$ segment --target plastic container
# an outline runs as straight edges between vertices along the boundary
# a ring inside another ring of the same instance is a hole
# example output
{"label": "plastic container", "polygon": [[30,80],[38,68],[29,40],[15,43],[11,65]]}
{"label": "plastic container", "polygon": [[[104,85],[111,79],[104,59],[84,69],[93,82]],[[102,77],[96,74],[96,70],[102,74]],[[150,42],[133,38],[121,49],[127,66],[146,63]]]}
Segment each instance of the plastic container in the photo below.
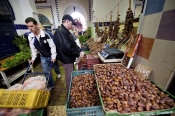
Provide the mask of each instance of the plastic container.
{"label": "plastic container", "polygon": [[91,65],[91,66],[95,64],[101,64],[102,63],[100,59],[99,58],[95,58],[92,54],[88,54],[87,56],[86,54],[87,60],[87,65]]}
{"label": "plastic container", "polygon": [[87,68],[87,64],[78,64],[78,70],[88,69]]}
{"label": "plastic container", "polygon": [[95,72],[92,70],[84,70],[82,71],[74,71],[72,72],[70,86],[67,100],[66,107],[67,116],[104,116],[104,112],[102,108],[102,106],[94,106],[90,107],[76,108],[69,108],[70,100],[70,94],[72,78],[74,78],[74,76],[76,76],[87,73],[93,74]]}
{"label": "plastic container", "polygon": [[[98,91],[100,96],[100,99],[103,109],[105,112],[105,116],[148,116],[157,115],[170,114],[175,113],[175,107],[168,109],[161,110],[147,111],[140,112],[128,113],[122,114],[116,111],[111,111],[113,110],[109,111],[105,111],[104,103],[102,99],[101,94],[99,88],[100,87],[98,87]],[[174,96],[173,96],[169,93],[165,91],[165,93],[169,95],[170,97],[174,99]],[[97,86],[98,86],[98,82],[96,80]]]}
{"label": "plastic container", "polygon": [[36,90],[20,91],[8,91],[4,89],[0,89],[0,107],[3,108],[26,108],[31,109],[42,108],[47,106],[50,94],[51,93],[45,90]]}
{"label": "plastic container", "polygon": [[[96,81],[98,92],[100,97],[100,101],[102,105],[103,109],[105,113],[105,116],[146,116],[157,115],[170,114],[175,113],[175,105],[173,108],[160,110],[148,111],[138,112],[128,113],[124,113],[122,114],[114,110],[106,111],[105,108],[103,100],[101,94],[98,83],[96,74],[95,76],[96,77]],[[167,94],[175,101],[175,97],[166,91],[164,91],[159,87],[158,87],[156,83],[157,88],[159,88],[163,92]],[[152,83],[156,84],[153,82],[152,82]]]}
{"label": "plastic container", "polygon": [[81,70],[85,68],[87,69],[87,61],[86,54],[80,61],[78,64],[78,70]]}
{"label": "plastic container", "polygon": [[44,109],[41,109],[37,110],[28,114],[20,114],[17,116],[43,116],[44,112]]}

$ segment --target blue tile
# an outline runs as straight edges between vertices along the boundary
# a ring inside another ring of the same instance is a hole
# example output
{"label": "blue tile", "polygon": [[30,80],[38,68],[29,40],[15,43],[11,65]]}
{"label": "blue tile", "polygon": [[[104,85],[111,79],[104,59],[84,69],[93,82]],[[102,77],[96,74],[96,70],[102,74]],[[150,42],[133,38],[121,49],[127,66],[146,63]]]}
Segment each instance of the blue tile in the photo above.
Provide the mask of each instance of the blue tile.
{"label": "blue tile", "polygon": [[[109,26],[110,24],[110,22],[104,22],[104,23],[105,26]],[[99,27],[102,27],[102,22],[99,22]],[[94,22],[94,26],[95,26],[97,22]],[[113,27],[114,26],[114,22],[112,22]]]}
{"label": "blue tile", "polygon": [[147,0],[146,11],[145,10],[145,15],[149,15],[155,13],[162,12],[164,7],[165,0]]}
{"label": "blue tile", "polygon": [[159,27],[157,33],[156,38],[159,39],[168,40],[175,41],[175,22],[174,24],[175,20],[175,10],[171,10],[169,11],[163,12]]}
{"label": "blue tile", "polygon": [[28,29],[26,25],[20,24],[15,24],[15,28],[18,29]]}

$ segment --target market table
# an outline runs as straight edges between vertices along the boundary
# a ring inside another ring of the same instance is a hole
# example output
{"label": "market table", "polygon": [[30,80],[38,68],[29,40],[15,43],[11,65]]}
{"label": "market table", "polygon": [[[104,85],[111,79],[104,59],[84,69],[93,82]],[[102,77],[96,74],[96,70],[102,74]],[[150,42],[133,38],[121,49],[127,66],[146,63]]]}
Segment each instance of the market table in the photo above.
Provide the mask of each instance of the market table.
{"label": "market table", "polygon": [[[5,84],[8,88],[12,85],[9,84],[11,83],[20,77],[24,74],[25,74],[27,68],[28,62],[28,61],[24,62],[23,62],[19,64],[14,67],[10,68],[4,68],[0,67],[0,71],[2,78],[0,81],[1,84]],[[13,58],[13,56],[0,60],[1,65],[2,64],[9,59]],[[31,65],[30,69],[33,73],[33,68]]]}

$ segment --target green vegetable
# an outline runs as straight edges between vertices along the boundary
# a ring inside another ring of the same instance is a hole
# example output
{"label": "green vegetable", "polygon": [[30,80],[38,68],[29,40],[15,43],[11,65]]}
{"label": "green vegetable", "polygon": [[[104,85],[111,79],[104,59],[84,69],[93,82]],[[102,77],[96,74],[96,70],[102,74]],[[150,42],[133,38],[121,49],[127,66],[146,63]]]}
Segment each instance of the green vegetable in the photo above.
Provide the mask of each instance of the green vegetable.
{"label": "green vegetable", "polygon": [[14,67],[19,64],[25,62],[29,59],[31,58],[31,54],[29,46],[27,42],[27,39],[21,36],[16,35],[15,38],[14,42],[13,40],[13,44],[15,44],[18,48],[19,46],[20,52],[15,54],[14,57],[4,62],[4,64],[2,64],[2,67],[5,68],[10,68]]}

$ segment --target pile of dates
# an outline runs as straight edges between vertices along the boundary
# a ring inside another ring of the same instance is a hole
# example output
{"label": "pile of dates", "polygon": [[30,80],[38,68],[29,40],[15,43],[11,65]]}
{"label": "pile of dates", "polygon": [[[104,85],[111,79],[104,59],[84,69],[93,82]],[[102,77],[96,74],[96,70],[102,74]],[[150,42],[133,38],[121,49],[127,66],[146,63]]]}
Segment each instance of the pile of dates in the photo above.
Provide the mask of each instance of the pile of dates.
{"label": "pile of dates", "polygon": [[100,65],[95,65],[94,69],[96,74],[100,92],[104,103],[105,108],[106,112],[108,110],[114,110],[121,113],[139,112],[146,111],[159,110],[172,108],[175,104],[173,100],[173,99],[170,98],[168,94],[166,94],[157,88],[155,84],[151,83],[151,81],[150,80],[146,80],[141,77],[132,69],[128,69],[123,66],[124,65],[118,64],[102,64]]}
{"label": "pile of dates", "polygon": [[87,74],[82,74],[74,77],[72,80],[72,86],[70,94],[70,108],[78,108],[83,107],[96,106],[100,104],[100,102],[97,88],[94,74],[90,74],[86,73]]}

